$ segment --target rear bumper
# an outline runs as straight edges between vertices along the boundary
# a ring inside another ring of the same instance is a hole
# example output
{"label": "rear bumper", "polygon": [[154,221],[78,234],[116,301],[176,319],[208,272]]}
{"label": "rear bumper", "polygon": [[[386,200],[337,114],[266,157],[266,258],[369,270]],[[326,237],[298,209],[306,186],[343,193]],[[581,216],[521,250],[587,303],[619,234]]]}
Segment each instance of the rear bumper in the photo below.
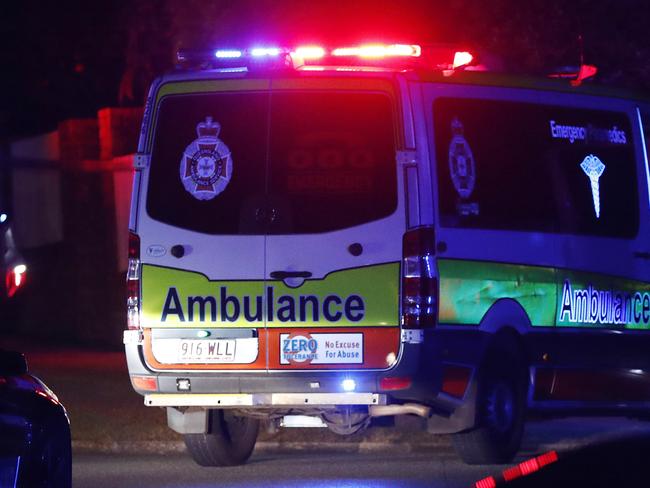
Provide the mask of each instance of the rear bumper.
{"label": "rear bumper", "polygon": [[386,405],[386,395],[371,393],[359,393],[345,392],[343,393],[283,393],[231,394],[188,394],[174,393],[170,394],[162,393],[145,395],[144,403],[148,406],[169,407],[260,407],[302,407],[316,405],[320,407],[328,406],[357,405]]}
{"label": "rear bumper", "polygon": [[[432,406],[435,413],[449,415],[465,402],[471,400],[469,392],[475,379],[475,371],[482,358],[488,335],[475,329],[453,330],[441,328],[425,332],[423,343],[403,343],[399,362],[391,369],[384,371],[369,370],[329,371],[178,371],[153,371],[146,364],[142,345],[131,343],[125,345],[130,376],[147,376],[156,378],[156,390],[146,391],[133,387],[137,392],[145,397],[145,404],[151,406],[236,406],[259,407],[281,405],[287,406],[368,405],[414,402]],[[466,383],[450,393],[445,391],[449,384],[448,372],[450,367],[465,369],[467,373]],[[410,378],[410,386],[402,389],[382,389],[383,378]],[[355,381],[354,392],[345,392],[341,384],[347,378]]]}

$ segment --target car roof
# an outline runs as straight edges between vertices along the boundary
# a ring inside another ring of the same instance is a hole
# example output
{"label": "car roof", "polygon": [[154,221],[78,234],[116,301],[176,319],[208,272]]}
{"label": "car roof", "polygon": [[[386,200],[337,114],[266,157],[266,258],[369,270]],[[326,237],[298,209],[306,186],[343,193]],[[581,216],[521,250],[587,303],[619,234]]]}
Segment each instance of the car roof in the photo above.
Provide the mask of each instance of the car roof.
{"label": "car roof", "polygon": [[458,70],[451,72],[428,70],[412,70],[366,67],[352,70],[348,67],[325,66],[320,69],[271,71],[254,73],[250,73],[245,70],[219,69],[201,70],[176,70],[159,77],[158,83],[227,79],[234,80],[255,77],[269,78],[286,77],[389,78],[403,77],[408,80],[429,83],[454,84],[536,90],[548,92],[561,92],[621,99],[636,101],[645,104],[650,104],[650,93],[599,84],[588,80],[575,87],[570,80],[497,72]]}

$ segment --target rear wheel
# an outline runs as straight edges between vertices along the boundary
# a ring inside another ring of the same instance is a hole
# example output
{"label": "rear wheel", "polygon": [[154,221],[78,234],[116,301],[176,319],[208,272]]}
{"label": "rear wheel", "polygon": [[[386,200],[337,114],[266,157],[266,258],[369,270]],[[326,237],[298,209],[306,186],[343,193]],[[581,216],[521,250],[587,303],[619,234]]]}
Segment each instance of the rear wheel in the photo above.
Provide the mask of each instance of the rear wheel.
{"label": "rear wheel", "polygon": [[259,427],[259,420],[254,418],[235,415],[226,410],[213,409],[209,413],[209,429],[207,434],[186,434],[184,438],[187,448],[195,462],[202,466],[232,466],[245,463],[252,454],[257,438]]}
{"label": "rear wheel", "polygon": [[510,462],[520,447],[524,427],[525,409],[526,379],[522,362],[516,356],[500,351],[490,356],[479,376],[478,393],[476,408],[476,427],[469,431],[458,433],[453,436],[454,449],[466,464],[500,464]]}

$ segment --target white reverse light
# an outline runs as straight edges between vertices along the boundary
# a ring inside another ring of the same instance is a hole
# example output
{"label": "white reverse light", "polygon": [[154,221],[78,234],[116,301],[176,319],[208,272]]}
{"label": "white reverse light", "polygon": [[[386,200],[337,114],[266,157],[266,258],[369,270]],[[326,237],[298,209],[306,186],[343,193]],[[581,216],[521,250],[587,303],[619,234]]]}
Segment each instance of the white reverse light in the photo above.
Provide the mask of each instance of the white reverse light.
{"label": "white reverse light", "polygon": [[349,379],[344,379],[341,384],[343,390],[347,392],[351,392],[355,390],[356,388],[356,382],[352,379],[347,378]]}
{"label": "white reverse light", "polygon": [[0,223],[4,223],[6,221],[8,217],[6,213],[1,213],[0,216]]}

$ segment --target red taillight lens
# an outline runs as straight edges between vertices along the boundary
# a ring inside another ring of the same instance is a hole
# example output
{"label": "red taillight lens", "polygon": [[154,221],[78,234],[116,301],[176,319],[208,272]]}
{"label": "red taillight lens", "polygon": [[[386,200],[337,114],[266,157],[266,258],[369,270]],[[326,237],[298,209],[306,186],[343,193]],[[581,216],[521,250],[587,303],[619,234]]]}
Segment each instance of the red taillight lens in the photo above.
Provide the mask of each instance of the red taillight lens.
{"label": "red taillight lens", "polygon": [[27,268],[25,264],[20,264],[12,267],[11,269],[7,270],[5,278],[6,280],[6,288],[7,296],[11,298],[15,295],[19,288],[23,287],[25,285]]}
{"label": "red taillight lens", "polygon": [[437,318],[438,296],[438,287],[435,263],[435,239],[433,227],[422,227],[408,231],[404,236],[403,241],[402,281],[402,327],[407,328],[418,328],[434,326]]}
{"label": "red taillight lens", "polygon": [[140,326],[140,310],[139,306],[140,296],[140,243],[139,236],[134,233],[129,233],[128,260],[127,277],[126,275],[127,285],[127,325],[128,329],[138,329]]}
{"label": "red taillight lens", "polygon": [[138,390],[149,391],[156,391],[158,387],[157,382],[157,378],[153,376],[137,376],[133,375],[135,376],[131,376],[131,379],[133,387]]}
{"label": "red taillight lens", "polygon": [[409,388],[412,384],[411,378],[407,377],[385,377],[380,380],[380,389],[384,391],[388,391],[401,390]]}

